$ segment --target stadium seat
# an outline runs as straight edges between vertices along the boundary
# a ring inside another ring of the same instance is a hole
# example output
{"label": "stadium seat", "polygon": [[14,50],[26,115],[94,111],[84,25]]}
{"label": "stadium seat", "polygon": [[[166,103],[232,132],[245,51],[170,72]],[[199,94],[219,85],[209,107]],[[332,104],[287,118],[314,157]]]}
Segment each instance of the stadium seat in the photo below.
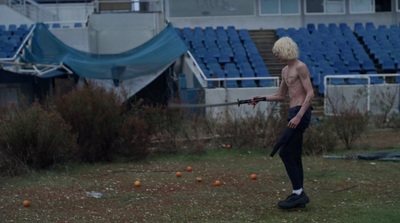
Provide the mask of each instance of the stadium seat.
{"label": "stadium seat", "polygon": [[213,39],[217,39],[217,35],[213,28],[209,26],[208,25],[205,29],[205,36],[206,40],[208,38]]}
{"label": "stadium seat", "polygon": [[249,68],[245,67],[247,68],[244,68],[240,69],[241,73],[241,77],[255,77],[255,74],[252,68],[251,67]]}
{"label": "stadium seat", "polygon": [[254,72],[257,77],[269,77],[271,76],[269,70],[265,67],[266,68],[259,67],[261,68],[254,68]]}
{"label": "stadium seat", "polygon": [[10,24],[8,27],[8,31],[12,32],[13,34],[17,29],[17,25],[15,24]]}
{"label": "stadium seat", "polygon": [[274,86],[274,80],[269,80],[263,79],[265,80],[260,80],[259,83],[260,87],[269,87]]}
{"label": "stadium seat", "polygon": [[52,26],[52,28],[61,28],[61,25],[58,23],[53,23]]}
{"label": "stadium seat", "polygon": [[395,72],[396,70],[394,61],[390,59],[386,59],[382,61],[382,69],[386,72]]}
{"label": "stadium seat", "polygon": [[203,57],[203,62],[207,64],[212,63],[218,63],[218,59],[215,57],[211,55],[207,55]]}
{"label": "stadium seat", "polygon": [[227,63],[231,62],[231,58],[229,53],[221,53],[218,59],[218,62],[221,63]]}
{"label": "stadium seat", "polygon": [[225,69],[226,77],[231,78],[240,78],[240,72],[236,69],[227,69],[226,71]]}
{"label": "stadium seat", "polygon": [[224,70],[235,69],[237,69],[237,67],[235,63],[231,62],[230,63],[226,63],[224,66]]}
{"label": "stadium seat", "polygon": [[384,83],[384,79],[381,77],[370,77],[371,84],[383,84]]}
{"label": "stadium seat", "polygon": [[348,81],[349,84],[354,85],[363,85],[368,84],[368,83],[367,79],[355,78],[349,78]]}
{"label": "stadium seat", "polygon": [[82,26],[83,28],[82,23],[74,23],[74,28],[82,28]]}
{"label": "stadium seat", "polygon": [[315,31],[316,31],[315,25],[311,23],[307,24],[307,30],[311,33]]}
{"label": "stadium seat", "polygon": [[367,22],[365,28],[367,31],[372,31],[376,30],[376,28],[373,22]]}
{"label": "stadium seat", "polygon": [[345,78],[331,78],[330,81],[331,84],[334,85],[346,85],[346,83],[344,79]]}
{"label": "stadium seat", "polygon": [[[246,62],[241,62],[243,63],[238,63],[237,65],[239,69],[239,72],[240,70],[242,74],[243,72],[243,71],[247,69],[248,70],[253,70],[253,69],[250,63]],[[254,77],[254,74],[253,75]]]}
{"label": "stadium seat", "polygon": [[359,62],[356,60],[350,60],[348,66],[349,71],[352,72],[358,72],[362,71],[362,67],[361,69]]}
{"label": "stadium seat", "polygon": [[373,61],[371,60],[366,60],[362,62],[362,67],[363,71],[367,71],[365,72],[372,71],[376,71],[376,68]]}
{"label": "stadium seat", "polygon": [[239,35],[240,39],[244,41],[247,40],[251,40],[251,37],[247,29],[240,29],[239,31]]}
{"label": "stadium seat", "polygon": [[258,87],[255,81],[256,80],[242,80],[241,83],[242,87],[248,87],[246,88],[254,87]]}
{"label": "stadium seat", "polygon": [[238,86],[237,81],[232,80],[230,81],[226,81],[226,87],[229,88],[238,88]]}

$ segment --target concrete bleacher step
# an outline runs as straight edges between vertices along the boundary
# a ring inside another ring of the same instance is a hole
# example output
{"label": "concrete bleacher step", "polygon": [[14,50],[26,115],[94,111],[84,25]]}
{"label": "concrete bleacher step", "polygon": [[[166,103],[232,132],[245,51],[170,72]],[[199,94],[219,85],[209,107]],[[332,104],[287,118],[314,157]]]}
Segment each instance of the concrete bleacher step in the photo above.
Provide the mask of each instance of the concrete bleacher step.
{"label": "concrete bleacher step", "polygon": [[249,30],[249,33],[251,37],[256,45],[272,77],[280,77],[282,69],[285,65],[278,60],[275,56],[272,51],[272,48],[275,42],[278,38],[275,30]]}
{"label": "concrete bleacher step", "polygon": [[[281,71],[285,64],[281,62],[277,59],[272,51],[272,48],[278,37],[276,34],[276,30],[249,30],[250,35],[257,47],[267,67],[270,72],[271,76],[276,77],[281,77]],[[324,108],[323,97],[318,94],[318,89],[314,89],[315,94],[315,98],[313,101],[312,105],[314,109],[313,114],[314,117],[319,117],[324,116]]]}

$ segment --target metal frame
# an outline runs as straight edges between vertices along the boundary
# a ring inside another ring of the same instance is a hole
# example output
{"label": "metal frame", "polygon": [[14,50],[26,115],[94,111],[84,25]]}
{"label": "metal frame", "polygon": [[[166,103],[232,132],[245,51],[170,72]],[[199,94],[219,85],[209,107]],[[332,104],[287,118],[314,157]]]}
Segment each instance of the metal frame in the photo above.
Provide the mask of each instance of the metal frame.
{"label": "metal frame", "polygon": [[[350,74],[346,75],[326,75],[324,78],[324,95],[325,98],[326,97],[327,93],[327,85],[331,82],[328,82],[328,79],[343,78],[354,78],[367,79],[367,110],[369,113],[370,109],[370,90],[371,82],[370,77],[383,77],[384,79],[384,84],[386,84],[386,77],[393,77],[400,76],[400,74],[369,74],[353,75]],[[327,100],[324,98],[324,112],[325,115],[333,115],[327,113]],[[366,85],[361,85],[364,86]]]}
{"label": "metal frame", "polygon": [[197,75],[199,74],[195,72],[194,74],[198,79],[199,80],[203,79],[205,81],[202,83],[202,87],[206,88],[208,87],[207,83],[210,81],[221,81],[240,80],[276,80],[273,82],[277,85],[274,86],[278,86],[280,85],[280,81],[279,77],[255,77],[233,78],[210,78],[206,77],[197,62],[194,58],[190,51],[187,51],[187,53],[193,62],[195,66],[199,72],[200,75]]}

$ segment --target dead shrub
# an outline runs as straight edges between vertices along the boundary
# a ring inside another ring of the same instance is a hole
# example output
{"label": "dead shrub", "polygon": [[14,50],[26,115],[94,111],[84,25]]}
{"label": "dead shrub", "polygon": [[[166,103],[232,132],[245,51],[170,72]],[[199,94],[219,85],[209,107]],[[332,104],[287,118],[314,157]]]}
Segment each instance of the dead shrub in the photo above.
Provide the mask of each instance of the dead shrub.
{"label": "dead shrub", "polygon": [[346,146],[346,148],[351,149],[354,143],[361,135],[361,134],[365,132],[369,123],[369,118],[368,114],[363,114],[356,109],[347,109],[349,110],[344,110],[331,117],[327,120],[332,126],[332,130],[337,136]]}
{"label": "dead shrub", "polygon": [[309,127],[304,134],[303,153],[309,155],[318,155],[323,154],[327,152],[333,151],[337,144],[337,136],[333,133],[331,124],[321,121],[317,122],[312,122]]}
{"label": "dead shrub", "polygon": [[135,160],[145,158],[149,153],[149,149],[151,144],[150,141],[150,135],[147,129],[147,125],[145,121],[140,119],[140,117],[132,116],[125,117],[121,126],[118,132],[118,138],[114,142],[112,146],[114,151],[119,155],[129,160]]}
{"label": "dead shrub", "polygon": [[118,136],[118,131],[122,122],[120,98],[112,91],[107,91],[102,87],[90,83],[80,90],[74,90],[57,99],[56,106],[57,111],[61,113],[64,120],[72,126],[72,131],[77,133],[78,137],[77,142],[79,146],[79,156],[82,161],[87,162],[110,161],[115,153],[112,150],[112,145]]}
{"label": "dead shrub", "polygon": [[34,103],[33,105],[23,110],[14,109],[7,114],[2,116],[2,120],[0,123],[0,146],[2,163],[6,165],[8,174],[14,175],[26,172],[32,169],[36,170],[49,167],[54,164],[67,162],[74,158],[76,151],[76,137],[70,133],[71,127],[64,121],[59,113],[43,109],[40,104]]}

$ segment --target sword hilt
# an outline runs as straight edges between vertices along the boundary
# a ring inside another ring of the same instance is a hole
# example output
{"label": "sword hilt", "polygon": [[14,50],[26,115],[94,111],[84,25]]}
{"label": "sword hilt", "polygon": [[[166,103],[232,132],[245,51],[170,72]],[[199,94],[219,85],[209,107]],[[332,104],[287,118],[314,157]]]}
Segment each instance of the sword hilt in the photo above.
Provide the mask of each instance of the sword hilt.
{"label": "sword hilt", "polygon": [[[253,101],[252,99],[248,99],[242,100],[237,99],[237,103],[240,108],[241,103],[242,104],[247,104],[253,102]],[[255,97],[254,102],[266,101],[266,98],[264,97],[260,98],[256,98]]]}

